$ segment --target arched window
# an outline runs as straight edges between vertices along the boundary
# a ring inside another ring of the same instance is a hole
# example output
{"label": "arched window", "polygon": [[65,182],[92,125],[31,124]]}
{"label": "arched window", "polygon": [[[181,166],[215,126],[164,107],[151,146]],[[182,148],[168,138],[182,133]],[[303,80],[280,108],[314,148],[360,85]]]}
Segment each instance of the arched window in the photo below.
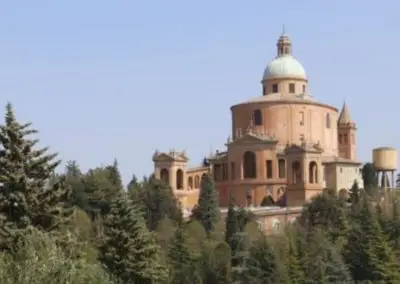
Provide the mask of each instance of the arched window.
{"label": "arched window", "polygon": [[253,114],[254,118],[254,124],[255,126],[259,126],[262,125],[262,113],[260,109],[256,109]]}
{"label": "arched window", "polygon": [[318,176],[317,163],[313,161],[309,163],[309,183],[318,183]]}
{"label": "arched window", "polygon": [[292,182],[293,184],[297,184],[301,182],[302,181],[301,174],[301,165],[299,161],[296,161],[292,163]]}
{"label": "arched window", "polygon": [[331,128],[331,118],[329,113],[327,113],[326,116],[326,128],[329,128],[327,129]]}
{"label": "arched window", "polygon": [[168,169],[162,168],[164,169],[161,169],[160,173],[160,177],[161,181],[165,182],[164,183],[169,185],[169,173]]}
{"label": "arched window", "polygon": [[178,169],[176,173],[176,187],[178,190],[182,190],[183,188],[183,171],[180,169]]}
{"label": "arched window", "polygon": [[195,187],[196,189],[200,187],[200,178],[197,174],[195,177]]}
{"label": "arched window", "polygon": [[243,159],[243,174],[244,178],[256,178],[256,157],[255,153],[250,151],[246,151],[244,154]]}
{"label": "arched window", "polygon": [[191,189],[193,189],[193,177],[189,177],[188,180],[188,187]]}

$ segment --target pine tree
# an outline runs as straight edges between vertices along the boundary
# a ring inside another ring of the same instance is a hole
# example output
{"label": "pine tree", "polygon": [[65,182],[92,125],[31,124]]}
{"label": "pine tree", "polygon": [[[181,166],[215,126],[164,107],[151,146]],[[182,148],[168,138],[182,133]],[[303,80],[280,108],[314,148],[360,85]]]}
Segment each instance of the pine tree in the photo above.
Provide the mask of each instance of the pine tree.
{"label": "pine tree", "polygon": [[0,128],[0,217],[3,245],[7,245],[21,231],[30,225],[44,231],[53,231],[58,229],[69,221],[72,214],[71,191],[65,183],[65,179],[57,179],[54,184],[49,184],[55,169],[60,163],[56,154],[47,154],[48,148],[34,149],[39,139],[31,139],[29,136],[38,132],[31,128],[31,123],[21,124],[16,120],[12,107],[9,102],[6,107],[5,122]]}
{"label": "pine tree", "polygon": [[173,284],[177,283],[182,284],[196,284],[201,283],[201,278],[197,270],[196,261],[188,248],[186,235],[181,225],[176,230],[170,246],[168,250],[168,262],[170,266],[170,272],[169,283]]}
{"label": "pine tree", "polygon": [[399,266],[396,262],[393,252],[388,243],[387,238],[382,231],[376,216],[372,210],[371,205],[366,198],[363,198],[359,214],[353,216],[353,226],[349,234],[348,240],[344,250],[344,256],[347,264],[355,281],[387,281],[384,283],[396,283],[400,281]]}
{"label": "pine tree", "polygon": [[250,248],[249,252],[249,256],[246,262],[245,268],[243,272],[243,283],[250,284],[255,284],[262,283],[269,284],[282,283],[279,278],[279,275],[277,275],[277,260],[274,253],[271,248],[266,238],[264,237],[257,242],[253,244]]}
{"label": "pine tree", "polygon": [[112,165],[106,167],[106,168],[109,172],[109,178],[113,185],[117,188],[121,190],[123,189],[123,185],[120,171],[119,170],[118,163],[117,159],[114,159],[114,161]]}
{"label": "pine tree", "polygon": [[191,217],[197,220],[203,225],[205,229],[208,234],[214,230],[221,217],[220,216],[219,202],[217,192],[214,183],[212,179],[208,174],[202,178],[201,185],[200,193],[199,195],[198,206],[194,208],[193,213]]}
{"label": "pine tree", "polygon": [[168,277],[166,268],[160,263],[160,248],[156,243],[154,234],[148,231],[142,216],[139,210],[123,192],[118,197],[111,202],[109,214],[105,216],[104,225],[104,242],[100,250],[100,258],[109,271],[124,283],[144,284],[165,283]]}

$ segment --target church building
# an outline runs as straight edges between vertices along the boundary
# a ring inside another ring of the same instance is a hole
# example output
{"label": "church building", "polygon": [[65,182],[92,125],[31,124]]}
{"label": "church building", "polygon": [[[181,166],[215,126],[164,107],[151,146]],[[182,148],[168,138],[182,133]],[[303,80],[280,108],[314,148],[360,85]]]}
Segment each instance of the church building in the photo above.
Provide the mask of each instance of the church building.
{"label": "church building", "polygon": [[276,56],[266,67],[261,80],[261,95],[252,99],[231,106],[232,127],[230,137],[226,143],[226,148],[216,152],[208,158],[204,165],[191,168],[187,167],[188,158],[185,153],[172,150],[168,152],[155,152],[153,156],[155,177],[163,180],[171,186],[184,209],[189,210],[197,204],[202,175],[211,173],[219,193],[220,207],[227,207],[230,197],[234,197],[238,206],[259,207],[267,203],[282,206],[300,206],[325,189],[335,189],[339,194],[346,195],[355,180],[362,188],[361,166],[356,157],[356,124],[351,118],[348,106],[344,104],[339,112],[337,108],[319,101],[309,92],[307,75],[301,63],[294,57],[292,43],[287,34],[283,33],[279,38],[276,45]]}

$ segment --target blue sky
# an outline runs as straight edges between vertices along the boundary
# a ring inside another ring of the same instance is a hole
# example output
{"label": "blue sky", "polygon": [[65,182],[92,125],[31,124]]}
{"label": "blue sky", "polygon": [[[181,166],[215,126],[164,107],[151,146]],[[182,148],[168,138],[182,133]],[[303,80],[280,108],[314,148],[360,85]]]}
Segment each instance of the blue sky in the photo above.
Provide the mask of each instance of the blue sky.
{"label": "blue sky", "polygon": [[139,176],[152,172],[151,156],[156,148],[162,151],[170,148],[185,149],[191,158],[190,165],[196,165],[211,149],[221,148],[230,132],[230,105],[259,95],[261,90],[260,81],[265,65],[275,56],[275,45],[284,23],[293,43],[294,55],[303,63],[309,78],[309,87],[313,95],[319,100],[341,107],[345,99],[358,126],[358,158],[362,161],[370,161],[372,148],[379,146],[400,146],[400,136],[395,133],[399,100],[400,32],[399,1],[377,1],[345,0],[329,1],[288,1],[266,0],[240,1],[236,0],[202,1],[173,0],[123,1],[88,0],[82,1],[10,1],[0,0],[0,101],[4,106],[7,100],[13,103],[20,121],[32,121],[40,131],[41,142],[59,153],[63,161],[76,159],[84,170],[118,159],[125,183],[133,173]]}

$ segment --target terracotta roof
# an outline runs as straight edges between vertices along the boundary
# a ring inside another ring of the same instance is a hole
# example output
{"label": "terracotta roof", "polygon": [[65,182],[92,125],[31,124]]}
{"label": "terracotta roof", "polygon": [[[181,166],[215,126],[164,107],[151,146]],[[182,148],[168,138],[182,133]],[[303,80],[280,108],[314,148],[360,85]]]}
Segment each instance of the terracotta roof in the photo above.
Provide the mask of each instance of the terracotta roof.
{"label": "terracotta roof", "polygon": [[346,103],[344,103],[340,114],[339,116],[338,123],[341,124],[346,124],[353,123],[353,122],[351,118],[349,110]]}

